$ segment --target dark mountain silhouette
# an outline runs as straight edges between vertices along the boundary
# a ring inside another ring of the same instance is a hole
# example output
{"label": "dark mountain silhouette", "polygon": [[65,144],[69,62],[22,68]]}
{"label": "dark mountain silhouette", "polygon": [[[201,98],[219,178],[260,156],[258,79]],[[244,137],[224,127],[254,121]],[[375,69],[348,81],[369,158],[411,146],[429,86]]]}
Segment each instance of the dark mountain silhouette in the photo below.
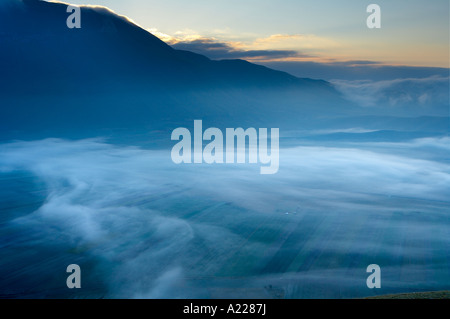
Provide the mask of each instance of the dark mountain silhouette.
{"label": "dark mountain silhouette", "polygon": [[[259,87],[264,86],[309,85],[328,89],[327,82],[304,79],[299,79],[284,72],[276,71],[240,60],[213,61],[203,56],[191,52],[176,50],[154,36],[123,17],[117,15],[105,8],[82,7],[82,29],[69,29],[66,25],[66,19],[70,14],[66,12],[67,4],[27,0],[23,6],[10,6],[3,10],[0,25],[2,32],[1,42],[3,70],[10,79],[31,84],[37,89],[44,85],[39,77],[44,77],[46,83],[63,86],[65,81],[82,80],[84,87],[90,81],[104,80],[108,76],[116,80],[123,80],[127,77],[153,84],[191,85],[200,84],[203,88],[206,83],[241,87],[243,85]],[[11,87],[16,87],[17,82],[11,81]]]}
{"label": "dark mountain silhouette", "polygon": [[0,92],[2,105],[0,109],[1,139],[49,137],[85,137],[101,135],[135,135],[157,130],[168,131],[180,126],[192,124],[193,119],[203,119],[207,126],[225,127],[254,126],[293,129],[309,125],[317,119],[339,116],[351,112],[355,117],[361,112],[347,101],[326,81],[299,78],[242,60],[229,60],[215,61],[201,55],[186,51],[176,50],[126,18],[118,15],[105,8],[85,6],[81,7],[81,29],[69,29],[65,22],[69,15],[66,4],[32,0],[9,0],[0,7]]}

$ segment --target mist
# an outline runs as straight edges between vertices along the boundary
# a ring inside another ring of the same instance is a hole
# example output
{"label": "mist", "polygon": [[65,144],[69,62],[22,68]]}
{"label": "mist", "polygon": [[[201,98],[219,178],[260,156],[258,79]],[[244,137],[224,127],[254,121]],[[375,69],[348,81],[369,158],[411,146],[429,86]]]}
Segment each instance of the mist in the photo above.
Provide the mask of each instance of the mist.
{"label": "mist", "polygon": [[[177,165],[171,161],[169,150],[154,150],[113,145],[102,139],[74,140],[49,139],[27,142],[16,141],[0,145],[1,224],[0,293],[4,296],[72,297],[76,294],[65,287],[66,266],[76,262],[82,269],[82,297],[104,298],[272,298],[357,297],[377,294],[447,288],[450,284],[449,266],[450,228],[449,215],[450,166],[446,157],[449,150],[449,137],[412,140],[402,143],[337,143],[333,146],[302,146],[280,149],[280,171],[274,175],[259,175],[259,164]],[[383,287],[376,292],[366,288],[366,267],[372,263],[378,263],[383,271]]]}
{"label": "mist", "polygon": [[399,109],[403,108],[411,114],[415,114],[441,116],[448,116],[449,94],[448,89],[450,81],[448,77],[436,76],[432,76],[424,78],[411,78],[379,81],[365,80],[350,81],[346,80],[334,80],[332,82],[347,98],[364,107],[368,108],[381,106],[388,109]]}

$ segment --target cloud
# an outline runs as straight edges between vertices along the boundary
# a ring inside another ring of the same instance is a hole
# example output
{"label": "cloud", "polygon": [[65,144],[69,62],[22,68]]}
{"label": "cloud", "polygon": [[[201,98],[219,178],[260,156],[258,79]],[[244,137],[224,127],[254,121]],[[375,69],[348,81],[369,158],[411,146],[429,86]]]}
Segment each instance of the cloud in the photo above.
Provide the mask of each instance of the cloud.
{"label": "cloud", "polygon": [[162,32],[155,28],[150,28],[146,30],[151,33],[155,36],[162,40],[163,41],[169,44],[175,41],[175,38],[167,34]]}
{"label": "cloud", "polygon": [[[375,261],[382,263],[385,281],[391,284],[392,291],[402,291],[407,283],[412,289],[439,288],[449,285],[446,249],[449,245],[448,193],[450,189],[450,166],[445,160],[449,143],[449,138],[431,138],[402,143],[384,143],[300,147],[280,150],[281,167],[278,175],[260,176],[258,165],[176,165],[171,162],[169,150],[145,150],[140,148],[110,145],[101,140],[66,141],[54,139],[26,142],[16,142],[0,145],[1,203],[7,203],[0,230],[5,235],[0,243],[1,294],[50,291],[58,281],[50,280],[70,263],[80,262],[83,273],[83,293],[88,296],[128,298],[199,298],[228,296],[245,297],[251,290],[258,297],[272,298],[276,293],[295,298],[317,296],[325,286],[329,297],[339,297],[342,290],[351,297],[368,295],[365,280],[366,255],[377,250]],[[425,285],[417,279],[431,276],[438,280]],[[41,281],[27,280],[27,274],[34,278],[37,272]],[[54,288],[63,296],[72,292]]]}
{"label": "cloud", "polygon": [[259,38],[254,41],[251,45],[260,49],[277,47],[296,48],[299,50],[306,50],[315,52],[319,52],[323,50],[328,50],[339,47],[339,44],[335,41],[331,39],[310,34],[276,34],[263,38]]}
{"label": "cloud", "polygon": [[346,97],[363,106],[370,107],[385,105],[395,107],[410,105],[423,106],[444,105],[448,106],[449,102],[449,94],[448,90],[449,84],[449,77],[433,76],[426,78],[420,78],[400,79],[381,81],[360,80],[356,81],[336,80],[332,82]]}
{"label": "cloud", "polygon": [[301,55],[299,52],[291,50],[250,50],[240,49],[239,47],[233,46],[233,43],[219,42],[213,39],[202,38],[188,41],[182,41],[172,44],[172,47],[179,50],[185,50],[204,55],[212,59],[231,59],[266,60],[279,59],[291,57],[299,57],[301,56],[306,57],[306,55]]}
{"label": "cloud", "polygon": [[364,66],[376,66],[381,65],[381,62],[376,61],[362,60],[352,60],[348,61],[339,61],[327,63],[333,66],[343,66],[347,67]]}
{"label": "cloud", "polygon": [[[240,41],[226,40],[203,36],[194,30],[187,29],[175,32],[173,36],[160,31],[156,28],[151,28],[147,30],[176,49],[190,51],[207,56],[212,59],[244,59],[254,61],[273,61],[289,59],[308,59],[316,56],[312,53],[305,53],[300,49],[314,47],[313,43],[326,42],[325,40],[311,35],[286,35],[280,34],[272,35],[266,38],[259,38],[245,42]],[[224,39],[230,37],[229,30],[218,30],[218,33],[223,35]]]}
{"label": "cloud", "polygon": [[435,76],[447,77],[449,73],[449,69],[443,68],[422,67],[400,66],[386,65],[376,61],[271,61],[260,63],[266,66],[292,74],[298,77],[304,77],[328,80],[365,80],[378,81],[402,79],[415,78],[425,78]]}

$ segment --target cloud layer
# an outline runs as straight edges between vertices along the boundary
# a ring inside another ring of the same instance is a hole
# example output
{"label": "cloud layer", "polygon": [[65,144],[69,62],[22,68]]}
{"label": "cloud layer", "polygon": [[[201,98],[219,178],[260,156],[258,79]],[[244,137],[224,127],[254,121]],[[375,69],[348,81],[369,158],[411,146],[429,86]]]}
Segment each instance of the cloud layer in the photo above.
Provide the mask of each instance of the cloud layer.
{"label": "cloud layer", "polygon": [[331,81],[346,97],[362,106],[368,107],[381,106],[395,107],[410,106],[408,107],[416,106],[433,115],[448,116],[449,94],[449,77],[434,76],[426,78],[416,78],[389,80],[381,81],[359,80],[355,81],[339,80]]}
{"label": "cloud layer", "polygon": [[299,77],[317,78],[327,80],[346,80],[350,81],[363,80],[381,81],[414,78],[427,78],[433,76],[448,77],[449,72],[448,68],[417,67],[384,65],[374,61],[348,61],[344,62],[334,61],[330,61],[323,63],[308,61],[273,61],[271,62],[263,62],[262,64],[268,67],[287,72]]}

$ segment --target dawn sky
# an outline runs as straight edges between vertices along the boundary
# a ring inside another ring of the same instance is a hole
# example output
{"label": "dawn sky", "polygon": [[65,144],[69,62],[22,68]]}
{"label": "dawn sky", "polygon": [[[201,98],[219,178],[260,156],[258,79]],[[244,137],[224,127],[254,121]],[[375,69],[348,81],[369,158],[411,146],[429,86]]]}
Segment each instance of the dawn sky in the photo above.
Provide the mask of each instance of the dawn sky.
{"label": "dawn sky", "polygon": [[[386,64],[424,66],[449,67],[449,0],[382,0],[372,1],[350,0],[323,0],[319,1],[307,0],[303,1],[297,0],[270,1],[256,0],[199,0],[191,1],[171,0],[159,1],[137,0],[73,0],[73,4],[93,4],[106,6],[120,14],[127,16],[140,25],[169,43],[197,41],[196,45],[209,44],[217,42],[226,45],[229,50],[246,51],[283,50],[291,54],[282,55],[251,55],[246,59],[258,61],[291,60],[326,62],[357,60],[382,62]],[[368,29],[366,25],[367,14],[366,7],[373,2],[381,6],[382,13],[382,29]]]}

